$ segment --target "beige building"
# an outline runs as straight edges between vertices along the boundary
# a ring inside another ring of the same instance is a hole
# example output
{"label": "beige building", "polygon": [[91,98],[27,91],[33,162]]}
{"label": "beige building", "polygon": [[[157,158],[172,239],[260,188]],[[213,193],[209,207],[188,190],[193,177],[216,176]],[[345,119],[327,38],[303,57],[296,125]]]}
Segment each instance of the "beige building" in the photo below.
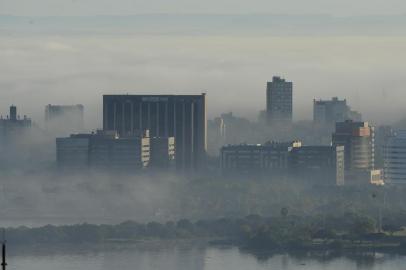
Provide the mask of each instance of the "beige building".
{"label": "beige building", "polygon": [[346,120],[348,121],[336,123],[335,131],[332,136],[332,142],[334,146],[344,146],[345,158],[345,179],[346,184],[365,184],[370,182],[371,172],[374,168],[374,127],[370,126],[367,122],[354,122],[350,120]]}

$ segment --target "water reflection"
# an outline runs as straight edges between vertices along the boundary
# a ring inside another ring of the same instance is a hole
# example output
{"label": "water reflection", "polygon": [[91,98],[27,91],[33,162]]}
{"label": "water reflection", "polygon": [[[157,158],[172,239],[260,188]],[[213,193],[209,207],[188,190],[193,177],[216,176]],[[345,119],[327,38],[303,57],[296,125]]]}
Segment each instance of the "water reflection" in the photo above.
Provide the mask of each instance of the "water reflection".
{"label": "water reflection", "polygon": [[86,246],[28,247],[10,247],[9,269],[54,270],[74,269],[99,270],[115,269],[122,270],[208,270],[244,270],[248,269],[257,270],[271,269],[292,270],[339,270],[343,269],[350,270],[354,269],[376,270],[380,269],[391,270],[405,270],[406,256],[391,255],[376,253],[357,253],[343,254],[327,252],[300,252],[289,254],[283,254],[260,252],[250,252],[232,247],[208,247],[203,244],[197,244],[185,242],[157,242],[130,244],[113,244],[93,246]]}

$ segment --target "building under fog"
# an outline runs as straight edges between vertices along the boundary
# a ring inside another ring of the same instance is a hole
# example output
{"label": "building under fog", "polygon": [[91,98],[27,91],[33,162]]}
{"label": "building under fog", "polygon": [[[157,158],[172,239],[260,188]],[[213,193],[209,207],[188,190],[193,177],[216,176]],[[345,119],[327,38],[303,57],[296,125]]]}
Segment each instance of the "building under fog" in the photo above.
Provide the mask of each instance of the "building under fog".
{"label": "building under fog", "polygon": [[324,125],[333,125],[337,122],[343,122],[347,120],[352,120],[356,122],[362,121],[362,117],[360,113],[352,110],[347,104],[346,99],[342,100],[338,99],[338,97],[334,97],[330,100],[318,100],[314,99],[313,104],[313,120],[315,124]]}
{"label": "building under fog", "polygon": [[279,77],[275,76],[271,82],[267,82],[267,86],[266,99],[267,109],[266,113],[267,117],[268,124],[284,125],[292,123],[293,105],[293,83]]}
{"label": "building under fog", "polygon": [[370,183],[371,177],[371,172],[374,168],[374,127],[370,126],[367,122],[356,122],[349,120],[336,123],[335,131],[332,136],[332,142],[334,146],[344,146],[345,158],[345,184],[363,184]]}
{"label": "building under fog", "polygon": [[116,131],[97,131],[97,133],[87,134],[74,134],[69,137],[56,139],[57,157],[57,163],[59,168],[72,170],[92,168],[102,170],[131,171],[138,171],[148,166],[150,158],[150,140],[148,132],[129,135],[121,137]]}
{"label": "building under fog", "polygon": [[285,173],[288,167],[288,155],[292,148],[299,147],[301,146],[301,142],[297,141],[284,143],[270,142],[263,144],[250,144],[228,145],[221,148],[220,155],[221,167],[223,174],[255,174],[267,172],[280,173]]}
{"label": "building under fog", "polygon": [[176,167],[175,138],[173,137],[165,137],[167,138],[159,137],[151,137],[150,140],[150,158],[149,167],[155,169],[171,169]]}
{"label": "building under fog", "polygon": [[116,130],[120,136],[133,132],[135,130],[142,130],[149,129],[151,137],[174,137],[176,148],[176,166],[178,170],[196,169],[204,166],[206,158],[207,142],[206,125],[206,94],[199,95],[103,95],[103,130]]}
{"label": "building under fog", "polygon": [[217,117],[212,120],[208,120],[208,127],[207,131],[208,135],[208,153],[212,156],[217,156],[221,147],[226,144],[226,125],[224,119],[221,117]]}
{"label": "building under fog", "polygon": [[47,129],[58,131],[78,132],[83,130],[84,126],[84,106],[80,104],[76,105],[52,105],[50,104],[45,107],[45,122]]}
{"label": "building under fog", "polygon": [[299,147],[294,147],[289,153],[289,169],[292,174],[301,179],[315,184],[326,185],[344,185],[345,178],[344,177],[344,146],[303,146]]}
{"label": "building under fog", "polygon": [[0,144],[5,146],[11,144],[16,143],[24,136],[30,131],[32,124],[31,119],[24,115],[22,118],[17,114],[17,107],[13,105],[9,107],[9,113],[6,117],[0,116]]}
{"label": "building under fog", "polygon": [[388,140],[384,149],[384,182],[387,184],[406,184],[406,130],[401,130],[403,131],[398,131],[391,137]]}

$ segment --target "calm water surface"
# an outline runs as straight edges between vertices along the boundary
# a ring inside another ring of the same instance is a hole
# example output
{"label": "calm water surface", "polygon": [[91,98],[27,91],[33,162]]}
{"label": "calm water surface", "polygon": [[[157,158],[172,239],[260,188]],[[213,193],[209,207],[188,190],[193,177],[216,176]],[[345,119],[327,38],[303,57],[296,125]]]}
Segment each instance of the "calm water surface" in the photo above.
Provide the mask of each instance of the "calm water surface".
{"label": "calm water surface", "polygon": [[81,269],[88,270],[131,270],[231,270],[260,270],[265,269],[280,270],[347,270],[357,269],[386,270],[406,270],[406,256],[374,254],[335,257],[331,256],[281,255],[269,255],[265,254],[255,255],[240,251],[238,248],[224,248],[189,246],[182,246],[167,244],[163,247],[158,245],[151,247],[128,246],[124,247],[79,248],[75,249],[33,248],[22,250],[11,247],[9,258],[9,269],[52,270],[77,270]]}

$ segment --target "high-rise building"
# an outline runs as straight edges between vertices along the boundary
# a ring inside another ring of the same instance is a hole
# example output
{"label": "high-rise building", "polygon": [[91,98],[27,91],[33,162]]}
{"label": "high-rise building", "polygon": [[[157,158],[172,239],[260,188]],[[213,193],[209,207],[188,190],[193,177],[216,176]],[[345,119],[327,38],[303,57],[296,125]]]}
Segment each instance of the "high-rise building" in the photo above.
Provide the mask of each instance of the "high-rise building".
{"label": "high-rise building", "polygon": [[332,142],[334,146],[344,146],[345,158],[345,183],[351,184],[370,183],[371,172],[374,168],[374,128],[367,123],[369,122],[354,122],[350,120],[343,122],[337,122],[336,125],[335,131],[332,136]]}
{"label": "high-rise building", "polygon": [[45,122],[47,129],[50,129],[58,131],[73,132],[79,132],[83,130],[84,126],[84,106],[80,104],[76,105],[52,105],[50,104],[45,107]]}
{"label": "high-rise building", "polygon": [[314,123],[318,124],[322,124],[333,125],[337,122],[342,122],[348,120],[352,120],[358,122],[362,121],[362,116],[358,112],[354,111],[347,105],[346,99],[340,100],[336,97],[334,97],[330,100],[315,100],[314,98],[313,105],[313,119]]}
{"label": "high-rise building", "polygon": [[323,185],[344,185],[344,146],[304,146],[300,147],[296,147],[291,150],[289,154],[289,170],[297,176],[315,183]]}
{"label": "high-rise building", "polygon": [[251,174],[266,173],[272,172],[273,173],[285,173],[288,167],[288,155],[292,148],[301,146],[301,142],[298,141],[284,143],[270,142],[263,144],[251,144],[229,145],[222,147],[220,157],[222,173],[227,174],[236,174],[247,173]]}
{"label": "high-rise building", "polygon": [[267,82],[267,120],[269,124],[285,125],[292,122],[293,104],[293,98],[292,94],[293,90],[293,82],[288,82],[284,79],[274,76],[272,82]]}
{"label": "high-rise building", "polygon": [[206,94],[199,95],[103,95],[103,129],[108,130],[115,130],[121,135],[131,133],[135,130],[143,130],[150,129],[150,137],[174,137],[176,146],[176,166],[178,170],[196,169],[204,165],[206,158],[207,143],[206,102]]}
{"label": "high-rise building", "polygon": [[17,113],[17,107],[13,105],[10,108],[9,115],[6,116],[6,118],[0,117],[0,144],[5,146],[9,146],[19,141],[19,139],[26,135],[30,131],[32,124],[31,119],[24,115],[22,119]]}
{"label": "high-rise building", "polygon": [[69,137],[56,139],[57,153],[57,161],[58,167],[68,169],[79,169],[94,168],[102,170],[133,171],[142,169],[148,166],[150,155],[150,139],[147,132],[142,135],[137,135],[120,137],[115,131],[97,131],[97,134],[74,134]]}
{"label": "high-rise building", "polygon": [[387,184],[406,184],[406,130],[396,131],[395,135],[389,138],[384,148],[384,169],[383,167],[384,175],[384,182]]}

